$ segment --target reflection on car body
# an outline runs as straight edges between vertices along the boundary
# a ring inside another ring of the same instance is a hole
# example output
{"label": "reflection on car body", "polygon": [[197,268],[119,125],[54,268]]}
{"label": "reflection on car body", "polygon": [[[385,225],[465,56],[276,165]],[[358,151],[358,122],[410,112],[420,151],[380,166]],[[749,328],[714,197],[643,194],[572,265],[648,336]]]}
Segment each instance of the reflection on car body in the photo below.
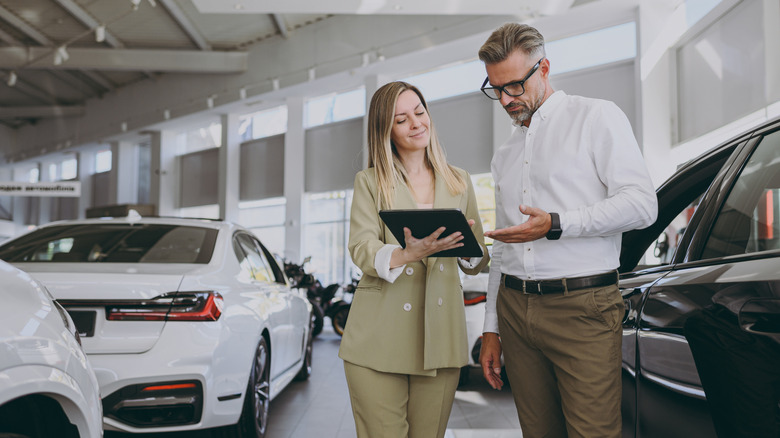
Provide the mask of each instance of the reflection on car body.
{"label": "reflection on car body", "polygon": [[0,307],[0,437],[31,437],[94,438],[102,436],[102,413],[97,379],[79,343],[79,338],[72,321],[63,308],[56,304],[45,288],[25,273],[0,260],[0,281],[4,285],[0,291],[4,305]]}
{"label": "reflection on car body", "polygon": [[132,214],[122,219],[93,219],[52,223],[0,245],[0,257],[24,270],[47,286],[58,302],[72,314],[100,384],[105,429],[129,432],[165,432],[220,427],[226,436],[263,436],[267,426],[269,402],[294,378],[307,379],[311,371],[311,307],[305,296],[295,289],[291,290],[280,266],[260,241],[247,230],[228,222],[186,219],[141,218]]}
{"label": "reflection on car body", "polygon": [[[623,343],[623,437],[780,437],[780,366],[780,228],[780,119],[775,119],[716,148],[684,166],[658,189],[659,218],[652,227],[623,234],[620,287],[626,303]],[[654,249],[660,264],[635,266],[649,248]]]}

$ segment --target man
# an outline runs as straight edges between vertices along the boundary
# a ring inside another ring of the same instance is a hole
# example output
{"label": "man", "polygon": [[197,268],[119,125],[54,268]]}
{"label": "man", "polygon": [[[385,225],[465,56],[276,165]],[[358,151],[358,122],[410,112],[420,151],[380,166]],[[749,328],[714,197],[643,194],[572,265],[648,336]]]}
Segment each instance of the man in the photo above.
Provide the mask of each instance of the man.
{"label": "man", "polygon": [[622,232],[651,225],[657,216],[657,202],[654,188],[627,118],[613,102],[570,95],[553,90],[549,82],[550,62],[546,57],[543,36],[531,26],[509,23],[496,30],[478,51],[488,76],[481,90],[490,98],[499,101],[517,127],[507,142],[496,151],[491,164],[496,193],[496,230],[484,233],[494,241],[480,363],[486,378],[493,388],[500,389],[503,383],[500,377],[502,351],[524,437],[621,437],[621,342],[624,305],[616,283]]}

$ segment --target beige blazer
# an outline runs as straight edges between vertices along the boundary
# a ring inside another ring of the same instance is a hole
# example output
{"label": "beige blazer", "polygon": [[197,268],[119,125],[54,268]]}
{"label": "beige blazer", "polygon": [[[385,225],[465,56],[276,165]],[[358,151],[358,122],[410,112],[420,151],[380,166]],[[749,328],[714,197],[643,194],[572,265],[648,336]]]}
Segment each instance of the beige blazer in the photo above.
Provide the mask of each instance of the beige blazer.
{"label": "beige blazer", "polygon": [[[435,375],[438,368],[462,367],[468,363],[468,354],[463,297],[458,268],[469,274],[476,274],[489,262],[489,256],[484,244],[483,232],[471,179],[467,172],[457,169],[469,184],[463,195],[451,195],[442,177],[436,174],[434,208],[460,208],[468,219],[477,221],[472,228],[485,254],[478,266],[467,270],[462,268],[455,257],[432,257],[406,265],[402,274],[392,284],[378,277],[374,262],[376,252],[386,244],[399,244],[379,216],[379,201],[374,168],[369,168],[358,173],[355,180],[350,227],[349,248],[353,261],[362,271],[363,275],[355,293],[339,352],[340,358],[351,363],[383,372],[422,375]],[[395,190],[394,209],[409,209],[418,208],[408,186],[402,185]]]}

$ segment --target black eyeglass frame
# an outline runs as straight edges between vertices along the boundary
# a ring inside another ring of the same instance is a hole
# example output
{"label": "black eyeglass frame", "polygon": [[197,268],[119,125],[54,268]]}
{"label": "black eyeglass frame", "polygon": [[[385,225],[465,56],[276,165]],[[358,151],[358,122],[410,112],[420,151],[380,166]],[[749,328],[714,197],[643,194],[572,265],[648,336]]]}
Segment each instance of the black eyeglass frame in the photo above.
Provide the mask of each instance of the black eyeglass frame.
{"label": "black eyeglass frame", "polygon": [[[522,96],[525,92],[524,83],[537,71],[545,57],[542,57],[531,69],[527,75],[523,79],[505,84],[501,86],[495,86],[486,87],[489,81],[489,77],[486,77],[480,89],[490,100],[501,100],[501,92],[511,97],[517,97]],[[507,91],[505,87],[519,85],[522,91],[518,94],[513,94]],[[496,90],[498,90],[498,95]]]}

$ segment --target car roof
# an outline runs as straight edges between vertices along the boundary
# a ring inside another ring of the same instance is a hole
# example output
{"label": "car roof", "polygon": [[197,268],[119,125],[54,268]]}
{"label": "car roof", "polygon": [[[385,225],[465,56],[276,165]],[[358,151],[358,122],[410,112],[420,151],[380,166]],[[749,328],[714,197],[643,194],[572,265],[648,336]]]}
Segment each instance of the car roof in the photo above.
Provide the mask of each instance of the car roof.
{"label": "car roof", "polygon": [[151,217],[130,216],[126,217],[108,217],[57,221],[38,226],[36,229],[48,228],[53,226],[74,225],[105,224],[158,224],[167,225],[190,226],[222,230],[236,230],[244,228],[234,223],[221,220],[194,218],[166,217]]}

